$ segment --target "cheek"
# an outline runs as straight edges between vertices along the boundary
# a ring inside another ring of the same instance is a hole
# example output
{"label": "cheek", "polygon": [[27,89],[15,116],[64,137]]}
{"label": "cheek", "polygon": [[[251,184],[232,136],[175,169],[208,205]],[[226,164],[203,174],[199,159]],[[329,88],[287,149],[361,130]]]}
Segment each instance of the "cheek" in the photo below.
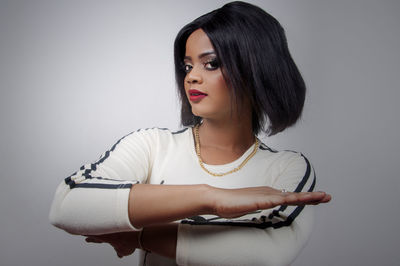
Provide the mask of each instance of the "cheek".
{"label": "cheek", "polygon": [[185,79],[183,81],[184,84],[183,85],[186,96],[188,96],[189,84],[187,82],[186,76]]}
{"label": "cheek", "polygon": [[208,82],[213,88],[218,90],[219,91],[225,91],[227,90],[227,86],[224,78],[221,71],[219,70],[217,71],[212,72],[212,74],[208,76]]}
{"label": "cheek", "polygon": [[217,89],[216,91],[220,96],[225,98],[229,98],[230,96],[229,90],[225,81],[222,75],[222,74],[216,77],[215,76],[214,82],[216,90]]}
{"label": "cheek", "polygon": [[222,75],[221,76],[218,81],[218,82],[220,85],[221,90],[228,91],[228,88],[226,83]]}

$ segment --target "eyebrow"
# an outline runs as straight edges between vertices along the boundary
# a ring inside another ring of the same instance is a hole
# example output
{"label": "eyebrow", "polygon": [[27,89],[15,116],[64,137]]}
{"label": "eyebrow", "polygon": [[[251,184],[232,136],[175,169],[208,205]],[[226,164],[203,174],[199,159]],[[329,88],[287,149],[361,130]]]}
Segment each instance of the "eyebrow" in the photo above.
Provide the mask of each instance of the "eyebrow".
{"label": "eyebrow", "polygon": [[[211,55],[215,55],[215,52],[213,51],[209,51],[201,53],[198,57],[200,59],[206,56]],[[184,60],[190,60],[193,59],[189,56],[186,56],[185,55]]]}

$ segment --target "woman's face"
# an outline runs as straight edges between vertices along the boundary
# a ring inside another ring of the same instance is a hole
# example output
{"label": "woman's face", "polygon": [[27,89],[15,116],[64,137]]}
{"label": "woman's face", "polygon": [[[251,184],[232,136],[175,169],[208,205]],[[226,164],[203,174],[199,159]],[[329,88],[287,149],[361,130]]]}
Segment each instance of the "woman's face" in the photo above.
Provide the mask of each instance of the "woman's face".
{"label": "woman's face", "polygon": [[202,118],[219,119],[227,119],[231,114],[231,97],[227,86],[219,66],[219,62],[211,42],[206,34],[202,29],[198,29],[189,36],[186,43],[186,50],[184,62],[186,74],[184,84],[186,95],[191,105],[193,114]]}

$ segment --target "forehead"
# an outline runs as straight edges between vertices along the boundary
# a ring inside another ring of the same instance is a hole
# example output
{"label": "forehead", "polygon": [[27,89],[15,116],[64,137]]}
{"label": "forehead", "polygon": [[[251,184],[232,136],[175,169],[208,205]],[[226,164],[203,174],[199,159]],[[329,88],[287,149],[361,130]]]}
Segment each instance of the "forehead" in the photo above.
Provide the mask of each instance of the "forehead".
{"label": "forehead", "polygon": [[210,40],[206,34],[202,29],[198,29],[192,33],[188,38],[186,44],[186,55],[189,56],[194,56],[204,52],[214,51],[213,46]]}

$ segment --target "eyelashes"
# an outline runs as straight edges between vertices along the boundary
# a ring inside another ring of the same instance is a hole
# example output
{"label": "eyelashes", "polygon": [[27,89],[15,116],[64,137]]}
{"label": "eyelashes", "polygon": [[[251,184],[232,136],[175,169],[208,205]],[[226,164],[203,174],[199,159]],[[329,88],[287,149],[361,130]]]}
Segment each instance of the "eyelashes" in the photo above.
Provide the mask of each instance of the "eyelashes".
{"label": "eyelashes", "polygon": [[[217,58],[213,58],[203,63],[204,68],[209,71],[212,71],[218,69],[220,66],[220,64]],[[182,64],[182,69],[187,73],[189,73],[193,67],[192,65],[184,62]]]}
{"label": "eyelashes", "polygon": [[192,68],[192,66],[188,64],[182,63],[181,69],[182,68],[186,73],[190,72],[190,71]]}
{"label": "eyelashes", "polygon": [[217,67],[218,69],[220,65],[218,60],[216,59],[218,58],[214,58],[210,60],[205,63],[206,69],[213,70],[217,69]]}

